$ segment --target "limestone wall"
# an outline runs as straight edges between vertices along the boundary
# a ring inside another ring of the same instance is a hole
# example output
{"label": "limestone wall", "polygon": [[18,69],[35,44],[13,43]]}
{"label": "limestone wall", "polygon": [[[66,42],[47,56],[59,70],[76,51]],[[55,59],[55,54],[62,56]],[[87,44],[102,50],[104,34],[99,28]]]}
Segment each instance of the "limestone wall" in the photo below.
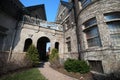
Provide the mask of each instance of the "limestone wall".
{"label": "limestone wall", "polygon": [[[28,67],[30,66],[28,61],[27,61],[25,57],[25,53],[14,53],[10,55],[10,53],[8,52],[0,52],[0,75],[4,73],[8,73],[6,72],[16,70],[18,69]],[[10,57],[11,55],[11,59]]]}
{"label": "limestone wall", "polygon": [[25,24],[20,28],[18,30],[18,34],[17,34],[14,46],[14,48],[13,52],[23,52],[24,47],[25,43],[25,40],[29,38],[32,39],[33,44],[37,47],[37,43],[38,39],[40,39],[42,37],[47,37],[50,41],[51,45],[51,49],[54,48],[55,48],[55,42],[59,42],[59,52],[62,57],[63,51],[63,32],[55,30],[42,27],[32,25],[26,24]]}
{"label": "limestone wall", "polygon": [[[120,11],[120,1],[118,0],[99,0],[95,2],[86,7],[87,8],[82,9],[79,15],[78,20],[78,25],[80,28],[80,34],[79,32],[80,36],[79,36],[80,38],[82,50],[81,48],[81,54],[83,58],[84,59],[88,61],[88,60],[92,60],[97,61],[97,60],[102,61],[102,65],[104,72],[104,73],[108,73],[113,72],[116,70],[119,70],[120,66],[118,65],[120,65],[119,60],[120,51],[120,47],[113,47],[112,42],[110,36],[110,30],[109,30],[107,25],[105,21],[104,14],[107,13],[111,12]],[[103,45],[100,47],[88,47],[86,39],[86,36],[84,32],[83,31],[83,23],[92,18],[96,17],[94,18],[96,18],[99,31],[101,43]]]}

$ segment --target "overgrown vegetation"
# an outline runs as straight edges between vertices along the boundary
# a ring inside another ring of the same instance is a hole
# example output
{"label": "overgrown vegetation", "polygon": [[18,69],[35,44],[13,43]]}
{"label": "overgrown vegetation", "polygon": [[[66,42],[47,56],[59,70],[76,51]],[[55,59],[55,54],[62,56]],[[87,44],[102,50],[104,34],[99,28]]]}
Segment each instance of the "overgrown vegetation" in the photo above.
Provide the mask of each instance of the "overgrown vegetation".
{"label": "overgrown vegetation", "polygon": [[82,61],[74,59],[69,59],[69,58],[65,61],[64,66],[64,68],[69,72],[73,72],[86,73],[90,71],[90,67],[88,66],[86,62],[81,60]]}
{"label": "overgrown vegetation", "polygon": [[29,49],[27,51],[26,56],[29,61],[30,59],[30,62],[32,65],[33,66],[37,65],[39,62],[39,54],[37,49],[34,45],[30,45]]}
{"label": "overgrown vegetation", "polygon": [[0,80],[46,80],[48,79],[44,79],[46,78],[41,74],[37,68],[33,68],[35,69],[26,70],[21,72],[15,73],[9,75],[3,76],[5,77],[0,78]]}
{"label": "overgrown vegetation", "polygon": [[59,56],[58,51],[55,47],[54,50],[53,48],[49,57],[49,62],[50,60],[51,65],[53,65],[57,67],[59,63]]}

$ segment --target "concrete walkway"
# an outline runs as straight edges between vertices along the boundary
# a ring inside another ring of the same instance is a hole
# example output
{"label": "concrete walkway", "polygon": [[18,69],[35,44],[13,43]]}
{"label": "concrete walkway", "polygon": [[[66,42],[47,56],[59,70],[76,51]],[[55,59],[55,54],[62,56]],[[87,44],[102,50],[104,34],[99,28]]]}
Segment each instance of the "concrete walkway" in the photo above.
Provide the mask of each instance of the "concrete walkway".
{"label": "concrete walkway", "polygon": [[47,62],[42,64],[44,65],[39,68],[39,69],[41,73],[42,74],[49,80],[79,80],[65,75],[53,69],[49,66],[50,64],[51,63]]}

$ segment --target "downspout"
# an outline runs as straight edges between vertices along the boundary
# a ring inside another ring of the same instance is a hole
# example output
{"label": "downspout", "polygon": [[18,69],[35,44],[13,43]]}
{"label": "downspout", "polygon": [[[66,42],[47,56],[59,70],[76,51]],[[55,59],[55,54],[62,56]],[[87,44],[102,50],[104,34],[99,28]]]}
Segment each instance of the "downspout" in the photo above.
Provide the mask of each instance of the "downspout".
{"label": "downspout", "polygon": [[75,23],[76,29],[77,41],[78,52],[79,56],[78,59],[81,60],[82,58],[80,51],[81,48],[79,36],[79,32],[78,19],[76,15],[78,14],[76,13],[77,11],[75,7],[75,3],[74,0],[72,0],[73,4],[74,16]]}

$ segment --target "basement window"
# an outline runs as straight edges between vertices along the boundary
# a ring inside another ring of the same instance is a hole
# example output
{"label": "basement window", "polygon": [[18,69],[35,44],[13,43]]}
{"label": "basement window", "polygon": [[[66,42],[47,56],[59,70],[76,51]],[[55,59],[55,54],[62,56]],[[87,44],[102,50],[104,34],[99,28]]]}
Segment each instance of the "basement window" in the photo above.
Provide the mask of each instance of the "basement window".
{"label": "basement window", "polygon": [[103,73],[103,70],[102,61],[97,60],[99,61],[95,60],[88,60],[91,70],[96,71],[102,73]]}

